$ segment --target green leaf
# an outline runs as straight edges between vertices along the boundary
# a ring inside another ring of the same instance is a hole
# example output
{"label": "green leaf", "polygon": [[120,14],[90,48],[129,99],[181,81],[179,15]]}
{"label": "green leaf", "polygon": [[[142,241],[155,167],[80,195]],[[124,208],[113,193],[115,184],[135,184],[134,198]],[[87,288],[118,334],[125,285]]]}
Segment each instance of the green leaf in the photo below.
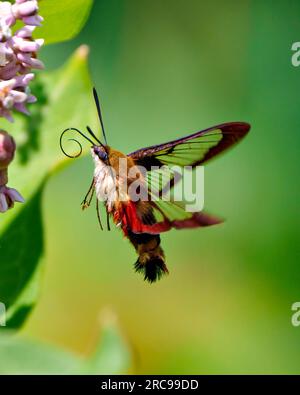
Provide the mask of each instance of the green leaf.
{"label": "green leaf", "polygon": [[[39,189],[20,213],[9,225],[1,238],[2,253],[2,257],[0,269],[1,277],[0,281],[1,301],[5,303],[6,307],[9,307],[6,318],[6,327],[17,327],[21,325],[31,307],[34,303],[37,295],[37,290],[32,293],[32,287],[37,288],[37,280],[30,288],[29,283],[32,283],[33,274],[43,251],[43,230],[41,216],[41,196],[44,185],[43,182]],[[28,285],[24,290],[24,284],[28,283]],[[17,239],[17,243],[12,241]],[[17,278],[22,281],[16,281]],[[27,229],[30,228],[30,233]]]}
{"label": "green leaf", "polygon": [[56,347],[48,345],[35,341],[23,338],[15,334],[2,332],[0,336],[0,351],[1,355],[0,364],[0,374],[65,374],[78,373],[82,362],[81,358],[69,352],[64,351]]}
{"label": "green leaf", "polygon": [[131,366],[131,356],[127,344],[124,340],[120,332],[115,315],[112,312],[108,311],[102,316],[103,327],[101,340],[94,352],[86,362],[82,369],[82,373],[96,374],[100,372],[103,374],[125,374]]}
{"label": "green leaf", "polygon": [[27,339],[9,332],[2,332],[0,336],[0,374],[119,374],[128,372],[131,362],[130,353],[127,345],[122,336],[115,320],[111,320],[105,323],[100,341],[96,345],[95,350],[90,357],[84,358],[74,353],[40,342]]}
{"label": "green leaf", "polygon": [[92,85],[89,75],[87,64],[87,47],[81,46],[68,62],[59,70],[49,73],[40,73],[36,87],[39,100],[33,107],[33,117],[18,118],[15,125],[6,124],[2,127],[10,132],[17,140],[17,155],[9,170],[9,186],[15,187],[22,193],[26,200],[26,204],[17,204],[13,209],[1,216],[0,229],[0,250],[1,254],[0,277],[0,301],[6,305],[8,321],[7,326],[11,328],[18,328],[26,317],[38,294],[39,274],[39,263],[43,254],[43,232],[41,206],[42,193],[48,177],[63,164],[70,164],[72,160],[66,160],[59,147],[59,136],[65,128],[72,126],[84,129],[87,124],[96,126],[96,116],[92,99]]}
{"label": "green leaf", "polygon": [[36,30],[36,36],[44,38],[46,44],[55,43],[68,40],[72,38],[78,34],[84,25],[89,15],[94,0],[44,0],[39,3],[39,13],[44,19],[42,26]]}

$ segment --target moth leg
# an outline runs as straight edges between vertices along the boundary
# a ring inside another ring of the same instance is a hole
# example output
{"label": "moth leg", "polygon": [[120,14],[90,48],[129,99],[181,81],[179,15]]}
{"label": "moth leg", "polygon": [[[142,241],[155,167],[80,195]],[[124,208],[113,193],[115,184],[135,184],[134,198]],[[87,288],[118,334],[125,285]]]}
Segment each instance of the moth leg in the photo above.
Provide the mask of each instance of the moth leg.
{"label": "moth leg", "polygon": [[91,192],[90,198],[89,199],[87,203],[87,207],[89,207],[92,201],[94,195],[95,189],[94,187]]}
{"label": "moth leg", "polygon": [[111,230],[110,225],[110,220],[108,211],[106,211],[107,221],[107,230],[110,231]]}
{"label": "moth leg", "polygon": [[98,221],[101,229],[103,232],[103,227],[102,225],[100,213],[99,206],[99,201],[100,200],[96,199],[96,208]]}
{"label": "moth leg", "polygon": [[91,203],[94,193],[95,188],[94,187],[94,177],[92,181],[92,182],[89,188],[87,193],[84,198],[81,204],[82,210],[83,210],[89,207]]}

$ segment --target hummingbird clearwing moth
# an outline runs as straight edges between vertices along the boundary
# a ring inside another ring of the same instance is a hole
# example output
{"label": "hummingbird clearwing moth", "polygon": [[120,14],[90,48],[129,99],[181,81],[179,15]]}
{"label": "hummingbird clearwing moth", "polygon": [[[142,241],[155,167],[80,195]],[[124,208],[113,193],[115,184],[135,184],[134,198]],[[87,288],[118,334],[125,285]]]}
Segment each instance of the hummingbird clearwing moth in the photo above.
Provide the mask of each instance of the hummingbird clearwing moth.
{"label": "hummingbird clearwing moth", "polygon": [[[82,209],[89,207],[95,194],[97,215],[100,226],[103,231],[99,207],[99,201],[103,201],[107,215],[107,229],[110,230],[110,217],[135,248],[138,258],[135,264],[135,271],[143,273],[144,279],[152,283],[168,272],[165,260],[165,255],[160,243],[160,234],[173,228],[178,229],[203,227],[222,223],[221,219],[203,212],[190,212],[185,209],[184,202],[177,201],[169,194],[169,200],[162,197],[165,191],[172,191],[178,179],[176,171],[172,170],[173,166],[181,168],[188,166],[192,169],[205,163],[241,140],[250,131],[250,124],[243,122],[231,122],[218,125],[169,142],[140,149],[126,155],[110,147],[107,142],[98,96],[94,87],[93,93],[102,130],[104,141],[103,143],[87,125],[88,136],[76,128],[70,128],[63,131],[60,138],[60,146],[64,154],[71,158],[78,157],[82,151],[81,143],[74,139],[70,139],[79,144],[80,152],[76,155],[70,155],[63,149],[62,142],[64,134],[69,131],[75,131],[91,143],[91,152],[95,165],[94,175],[89,189],[82,203]],[[164,175],[168,175],[169,183],[162,181]]]}

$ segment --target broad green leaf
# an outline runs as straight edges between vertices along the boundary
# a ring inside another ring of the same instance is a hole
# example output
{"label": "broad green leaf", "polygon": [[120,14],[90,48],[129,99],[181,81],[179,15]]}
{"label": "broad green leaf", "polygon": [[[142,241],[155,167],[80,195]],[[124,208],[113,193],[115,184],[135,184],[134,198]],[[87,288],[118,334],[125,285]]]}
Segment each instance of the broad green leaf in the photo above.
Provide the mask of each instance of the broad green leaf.
{"label": "broad green leaf", "polygon": [[43,270],[43,263],[40,261],[24,290],[18,297],[6,314],[6,326],[9,328],[17,328],[21,326],[26,319],[31,310],[36,303],[40,294],[40,286],[42,278]]}
{"label": "broad green leaf", "polygon": [[[38,294],[38,287],[40,278],[34,275],[35,270],[40,272],[40,268],[36,266],[43,252],[43,231],[41,209],[41,200],[44,183],[42,183],[39,189],[36,193],[24,207],[20,214],[14,218],[4,233],[1,242],[3,252],[1,261],[0,272],[3,276],[0,280],[6,281],[3,292],[0,293],[2,303],[3,301],[8,309],[6,316],[6,326],[15,328],[21,325],[34,304]],[[30,232],[24,228],[29,227]],[[12,241],[17,239],[17,243]],[[23,284],[28,284],[25,288]],[[16,281],[17,277],[20,281]]]}
{"label": "broad green leaf", "polygon": [[78,34],[84,25],[89,15],[94,0],[43,0],[39,2],[40,14],[44,19],[42,27],[38,28],[36,31],[36,36],[44,38],[46,44],[54,43],[69,40]]}
{"label": "broad green leaf", "polygon": [[63,68],[50,73],[44,72],[39,75],[34,92],[39,97],[39,102],[32,106],[32,117],[19,118],[14,125],[6,123],[2,127],[10,132],[17,140],[17,155],[9,169],[9,186],[15,187],[22,193],[26,200],[26,204],[17,204],[12,210],[0,216],[0,249],[1,253],[0,276],[0,301],[6,305],[8,316],[8,327],[18,327],[23,321],[34,302],[34,295],[37,295],[37,285],[39,277],[39,263],[43,253],[43,232],[41,208],[41,202],[43,190],[48,177],[64,163],[71,163],[71,160],[66,161],[59,147],[59,141],[60,133],[66,128],[72,126],[84,129],[87,124],[95,126],[96,117],[91,92],[92,88],[87,65],[87,47],[81,46]]}
{"label": "broad green leaf", "polygon": [[115,321],[105,322],[99,342],[97,342],[95,349],[91,356],[84,358],[74,353],[40,342],[28,339],[10,332],[2,332],[0,335],[0,374],[116,374],[127,373],[131,363],[130,352],[126,343],[123,338]]}

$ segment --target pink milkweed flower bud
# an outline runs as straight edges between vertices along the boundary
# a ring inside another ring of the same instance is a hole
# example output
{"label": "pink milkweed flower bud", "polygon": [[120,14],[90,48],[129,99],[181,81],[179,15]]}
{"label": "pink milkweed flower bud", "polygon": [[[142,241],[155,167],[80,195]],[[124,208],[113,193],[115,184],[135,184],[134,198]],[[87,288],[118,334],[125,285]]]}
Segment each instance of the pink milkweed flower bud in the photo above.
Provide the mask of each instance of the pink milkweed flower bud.
{"label": "pink milkweed flower bud", "polygon": [[13,160],[16,147],[14,140],[6,131],[2,130],[0,130],[0,170],[7,168],[11,161]]}
{"label": "pink milkweed flower bud", "polygon": [[26,38],[31,38],[34,31],[36,27],[37,26],[29,26],[25,25],[20,29],[15,32],[15,34],[17,37]]}
{"label": "pink milkweed flower bud", "polygon": [[[39,8],[38,6],[38,2],[35,0],[29,0],[25,1],[16,1],[16,3],[11,6],[11,10],[12,14],[15,19],[22,19],[23,22],[27,25],[32,25],[36,26],[40,25],[43,20],[43,18],[37,14]],[[10,22],[9,18],[8,21]]]}
{"label": "pink milkweed flower bud", "polygon": [[26,201],[24,199],[18,191],[13,188],[10,188],[6,186],[0,186],[0,213],[4,213],[5,212],[9,209],[13,207],[15,202],[25,203],[24,202]]}
{"label": "pink milkweed flower bud", "polygon": [[14,157],[16,146],[13,138],[4,130],[0,130],[0,213],[6,212],[10,208],[14,207],[14,202],[24,202],[23,198],[17,190],[10,188],[6,185],[8,181],[7,173],[8,173],[7,169]]}
{"label": "pink milkweed flower bud", "polygon": [[34,14],[38,9],[38,5],[36,0],[29,0],[25,2],[17,2],[16,11],[17,16],[28,16]]}
{"label": "pink milkweed flower bud", "polygon": [[5,2],[0,2],[0,13],[2,29],[7,28],[8,28],[14,24],[15,22],[15,17],[14,17],[11,3],[7,1],[3,1]]}

